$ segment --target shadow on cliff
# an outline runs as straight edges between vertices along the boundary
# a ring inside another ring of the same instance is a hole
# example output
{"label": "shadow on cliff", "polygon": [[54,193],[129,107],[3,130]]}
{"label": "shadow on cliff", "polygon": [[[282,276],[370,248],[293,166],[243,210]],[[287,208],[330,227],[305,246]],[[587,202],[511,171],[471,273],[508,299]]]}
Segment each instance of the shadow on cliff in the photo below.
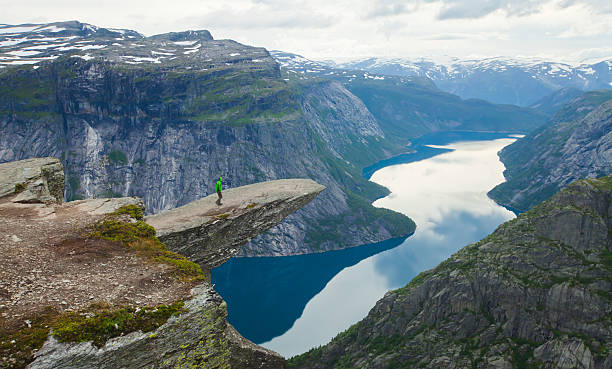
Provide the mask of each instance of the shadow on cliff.
{"label": "shadow on cliff", "polygon": [[[378,253],[394,248],[403,243],[408,236],[392,239],[378,243],[322,253],[282,257],[234,258],[219,267],[212,270],[212,278],[215,288],[228,303],[228,321],[240,330],[242,335],[256,343],[266,342],[286,332],[302,314],[307,303],[326,286],[329,281],[342,270]],[[274,289],[262,290],[261,286],[274,286]]]}

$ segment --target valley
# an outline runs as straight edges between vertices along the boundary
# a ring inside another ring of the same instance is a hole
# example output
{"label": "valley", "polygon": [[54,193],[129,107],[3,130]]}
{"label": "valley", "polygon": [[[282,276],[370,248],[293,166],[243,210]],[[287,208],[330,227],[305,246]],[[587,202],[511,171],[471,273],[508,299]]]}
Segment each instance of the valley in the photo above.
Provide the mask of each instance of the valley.
{"label": "valley", "polygon": [[[0,252],[7,257],[0,267],[0,368],[78,368],[82,367],[229,368],[571,368],[606,369],[612,366],[610,282],[612,138],[612,58],[596,57],[568,63],[542,57],[369,57],[338,61],[318,61],[293,53],[215,37],[206,29],[150,33],[73,21],[0,25]],[[216,204],[215,181],[223,176],[223,204]]]}
{"label": "valley", "polygon": [[488,234],[498,225],[513,217],[512,213],[497,205],[485,195],[487,191],[502,180],[503,168],[495,153],[516,139],[503,134],[488,140],[479,140],[468,133],[456,133],[450,141],[442,134],[427,136],[427,142],[439,150],[438,154],[428,159],[387,166],[375,172],[370,179],[390,189],[391,193],[387,197],[377,200],[373,205],[396,210],[416,220],[417,228],[414,234],[406,238],[320,254],[274,258],[237,258],[212,271],[212,280],[216,289],[228,303],[228,320],[246,337],[257,343],[290,357],[327,342],[339,332],[361,319],[385,293],[404,285],[421,272],[434,266],[448,257],[462,245],[476,241]]}

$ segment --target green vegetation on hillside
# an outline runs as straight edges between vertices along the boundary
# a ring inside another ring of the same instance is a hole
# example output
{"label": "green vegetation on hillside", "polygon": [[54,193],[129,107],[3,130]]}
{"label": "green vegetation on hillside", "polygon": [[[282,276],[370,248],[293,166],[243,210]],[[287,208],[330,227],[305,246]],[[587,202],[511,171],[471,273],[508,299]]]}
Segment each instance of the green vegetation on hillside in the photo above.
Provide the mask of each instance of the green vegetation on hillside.
{"label": "green vegetation on hillside", "polygon": [[597,90],[583,93],[582,95],[566,104],[554,114],[551,120],[551,124],[575,121],[582,118],[601,104],[612,99],[612,90]]}
{"label": "green vegetation on hillside", "polygon": [[384,225],[387,230],[391,233],[392,237],[399,237],[408,235],[414,232],[416,228],[416,224],[408,217],[400,213],[388,209],[373,207],[370,201],[362,197],[351,192],[347,192],[347,202],[349,210],[339,215],[327,217],[317,222],[310,222],[306,233],[305,242],[315,251],[321,251],[325,250],[324,245],[327,241],[338,244],[343,244],[350,235],[347,233],[346,224],[349,223],[352,227],[364,229],[372,228],[376,229],[380,225]]}
{"label": "green vegetation on hillside", "polygon": [[240,72],[235,72],[215,78],[202,80],[193,96],[188,96],[185,102],[184,113],[189,119],[199,122],[212,122],[225,123],[235,126],[254,123],[274,123],[299,117],[300,113],[296,91],[285,81],[267,77],[254,78],[250,75]]}
{"label": "green vegetation on hillside", "polygon": [[[361,167],[338,158],[331,153],[327,145],[315,132],[311,132],[316,146],[316,154],[322,160],[331,176],[342,186],[345,194],[348,210],[340,214],[319,219],[315,222],[309,220],[305,238],[305,242],[315,251],[325,250],[323,245],[328,242],[335,244],[341,244],[351,237],[346,228],[347,223],[356,228],[364,230],[375,229],[382,225],[391,233],[391,237],[405,236],[414,232],[416,225],[410,218],[400,213],[390,210],[373,207],[371,203],[377,199],[388,195],[388,189],[364,178],[360,173]],[[354,157],[354,161],[363,163],[363,159]],[[361,151],[366,153],[369,148],[362,146]]]}
{"label": "green vegetation on hillside", "polygon": [[8,70],[0,74],[0,116],[5,115],[14,114],[18,119],[35,120],[46,120],[59,118],[55,107],[56,91],[55,85],[48,79],[43,77],[32,71],[11,68],[7,68]]}
{"label": "green vegetation on hillside", "polygon": [[148,332],[155,330],[167,321],[171,316],[180,314],[185,311],[183,302],[177,302],[170,305],[161,305],[153,307],[143,307],[137,309],[133,307],[113,308],[104,306],[100,307],[95,306],[87,310],[89,316],[72,312],[61,314],[53,324],[53,335],[61,342],[80,342],[93,341],[94,345],[101,347],[109,339],[137,331]]}
{"label": "green vegetation on hillside", "polygon": [[[591,158],[591,154],[587,152],[577,151],[566,152],[566,144],[577,131],[581,131],[582,135],[589,134],[591,140],[596,141],[604,136],[606,128],[610,126],[609,122],[609,113],[602,112],[596,122],[597,126],[591,127],[581,122],[588,114],[602,108],[604,103],[612,100],[612,91],[594,91],[588,92],[573,100],[556,113],[547,125],[540,127],[529,134],[503,149],[499,154],[501,161],[507,166],[504,175],[507,181],[498,185],[489,192],[489,196],[499,203],[510,206],[520,211],[526,211],[538,203],[549,198],[560,190],[567,183],[560,183],[561,180],[567,181],[572,172],[575,180],[579,176],[584,177],[593,174],[588,172],[592,169],[581,162]],[[610,174],[604,170],[594,175],[600,176]],[[572,161],[582,164],[573,166]]]}
{"label": "green vegetation on hillside", "polygon": [[545,117],[531,109],[508,105],[498,105],[475,99],[463,100],[457,96],[421,84],[405,83],[392,79],[382,81],[378,80],[356,80],[347,84],[347,88],[362,100],[375,117],[381,122],[381,126],[387,135],[404,139],[414,137],[437,130],[469,130],[523,132],[529,131],[545,123]]}
{"label": "green vegetation on hillside", "polygon": [[124,151],[118,150],[114,150],[109,153],[108,157],[111,163],[119,163],[124,165],[128,165],[128,160],[126,155]]}

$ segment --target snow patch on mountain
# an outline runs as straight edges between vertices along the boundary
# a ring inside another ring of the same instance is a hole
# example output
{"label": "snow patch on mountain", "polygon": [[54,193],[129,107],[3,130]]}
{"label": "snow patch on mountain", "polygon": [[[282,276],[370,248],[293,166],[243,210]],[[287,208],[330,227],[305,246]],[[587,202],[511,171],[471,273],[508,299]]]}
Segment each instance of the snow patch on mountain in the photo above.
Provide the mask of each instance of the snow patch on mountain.
{"label": "snow patch on mountain", "polygon": [[0,68],[17,65],[35,64],[65,56],[74,56],[87,61],[97,57],[114,63],[137,64],[161,64],[166,62],[190,68],[189,64],[200,58],[204,61],[212,61],[211,56],[215,57],[217,66],[233,66],[237,64],[245,65],[252,63],[273,62],[265,49],[254,49],[230,40],[214,40],[208,31],[190,31],[146,37],[135,31],[123,29],[108,29],[74,21],[43,24],[0,25]]}

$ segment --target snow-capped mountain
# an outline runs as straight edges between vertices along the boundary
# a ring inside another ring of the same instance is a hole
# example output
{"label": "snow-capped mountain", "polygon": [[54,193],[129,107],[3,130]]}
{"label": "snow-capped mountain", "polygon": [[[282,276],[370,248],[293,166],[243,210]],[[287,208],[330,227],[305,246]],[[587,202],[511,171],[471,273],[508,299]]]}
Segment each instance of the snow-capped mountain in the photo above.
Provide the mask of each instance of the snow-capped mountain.
{"label": "snow-capped mountain", "polygon": [[275,50],[271,50],[270,54],[280,65],[282,69],[291,74],[295,74],[299,79],[318,78],[332,79],[342,82],[352,82],[356,80],[393,80],[402,83],[408,82],[431,85],[431,82],[424,78],[416,76],[407,76],[383,75],[379,73],[357,69],[343,68],[336,67],[334,63],[314,61],[297,54]]}
{"label": "snow-capped mountain", "polygon": [[187,69],[209,70],[240,65],[258,69],[264,64],[274,63],[265,49],[248,47],[230,40],[214,40],[208,31],[191,31],[171,33],[148,37],[132,30],[103,28],[75,21],[42,24],[0,25],[0,70],[16,65],[32,64],[35,70],[41,62],[54,60],[64,56],[76,57],[86,60],[98,58],[117,64],[131,65],[140,64],[153,64],[169,68],[181,67]]}
{"label": "snow-capped mountain", "polygon": [[48,60],[53,60],[68,52],[76,52],[86,58],[87,51],[108,48],[121,45],[128,40],[137,40],[145,37],[134,31],[126,30],[99,28],[95,26],[74,21],[45,24],[0,25],[0,67],[5,67],[11,65],[34,64]]}
{"label": "snow-capped mountain", "polygon": [[271,51],[271,54],[284,69],[305,76],[315,76],[349,80],[356,78],[383,79],[393,77],[407,78],[433,81],[441,90],[458,95],[463,98],[477,98],[496,103],[511,104],[529,106],[554,92],[564,88],[575,88],[583,91],[612,88],[612,59],[599,62],[574,65],[563,63],[530,59],[489,58],[485,59],[461,60],[457,58],[449,58],[435,61],[426,59],[415,60],[371,58],[338,64],[310,60],[300,55],[279,51]]}
{"label": "snow-capped mountain", "polygon": [[572,64],[534,59],[496,57],[492,58],[465,60],[450,58],[446,61],[396,59],[371,58],[339,64],[339,68],[363,70],[384,75],[409,76],[417,76],[430,78],[441,89],[458,95],[464,98],[479,98],[498,103],[507,103],[526,106],[534,103],[543,97],[559,89],[570,87],[586,90],[612,88],[612,59],[594,63]]}

